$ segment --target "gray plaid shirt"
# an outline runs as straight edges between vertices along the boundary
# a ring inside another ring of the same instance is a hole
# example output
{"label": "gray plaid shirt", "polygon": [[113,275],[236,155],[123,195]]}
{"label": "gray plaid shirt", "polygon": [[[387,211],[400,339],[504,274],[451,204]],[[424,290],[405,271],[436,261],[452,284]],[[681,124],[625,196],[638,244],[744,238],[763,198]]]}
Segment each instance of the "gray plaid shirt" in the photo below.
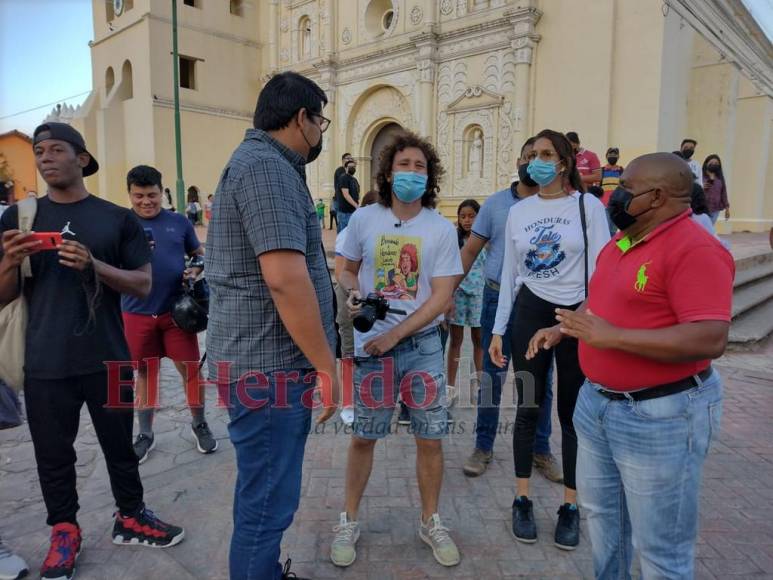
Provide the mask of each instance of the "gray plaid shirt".
{"label": "gray plaid shirt", "polygon": [[293,341],[281,320],[261,271],[257,257],[264,253],[277,250],[293,250],[303,253],[320,308],[323,323],[331,349],[335,348],[333,290],[322,243],[320,227],[311,195],[306,185],[305,159],[260,130],[249,129],[224,169],[214,199],[213,215],[209,227],[206,251],[206,275],[211,289],[209,319],[206,345],[210,379],[218,377],[218,362],[231,364],[230,383],[251,370],[266,373],[282,369],[287,370],[312,368],[310,363]]}

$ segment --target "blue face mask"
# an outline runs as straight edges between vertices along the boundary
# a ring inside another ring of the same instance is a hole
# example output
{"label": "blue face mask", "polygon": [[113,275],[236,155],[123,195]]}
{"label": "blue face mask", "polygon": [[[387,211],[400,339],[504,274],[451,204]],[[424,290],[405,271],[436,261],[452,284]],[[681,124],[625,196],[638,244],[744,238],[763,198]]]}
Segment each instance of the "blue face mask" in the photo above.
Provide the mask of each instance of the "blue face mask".
{"label": "blue face mask", "polygon": [[419,174],[414,172],[395,172],[393,176],[392,191],[399,200],[405,203],[411,203],[421,198],[426,191],[428,176],[423,174]]}
{"label": "blue face mask", "polygon": [[535,157],[529,164],[527,170],[531,178],[541,186],[545,186],[554,181],[558,174],[556,168],[558,164],[545,161]]}

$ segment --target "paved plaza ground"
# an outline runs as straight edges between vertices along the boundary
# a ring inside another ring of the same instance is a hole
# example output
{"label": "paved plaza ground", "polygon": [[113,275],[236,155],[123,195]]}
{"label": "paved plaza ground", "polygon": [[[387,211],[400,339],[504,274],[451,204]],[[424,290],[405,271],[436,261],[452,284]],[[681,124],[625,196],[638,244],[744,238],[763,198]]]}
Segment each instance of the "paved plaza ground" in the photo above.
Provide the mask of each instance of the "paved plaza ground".
{"label": "paved plaza ground", "polygon": [[[409,580],[445,578],[485,580],[501,578],[592,578],[590,545],[583,520],[581,547],[573,553],[560,552],[551,542],[562,488],[535,474],[533,496],[540,538],[535,545],[518,544],[510,534],[510,508],[513,497],[512,423],[515,413],[511,382],[505,389],[502,434],[497,440],[494,463],[483,477],[471,480],[463,475],[460,467],[472,447],[474,415],[468,392],[455,412],[457,427],[445,443],[445,474],[441,511],[463,553],[462,564],[450,570],[438,566],[416,534],[420,502],[414,474],[415,446],[404,428],[377,447],[374,471],[364,499],[361,515],[363,534],[358,545],[358,561],[347,570],[337,569],[327,559],[332,532],[342,505],[348,436],[337,419],[322,432],[311,434],[306,450],[301,507],[283,542],[283,557],[292,557],[295,573],[316,579]],[[112,546],[110,540],[113,506],[104,462],[85,409],[76,448],[84,550],[79,561],[79,580],[155,580],[226,579],[234,478],[234,453],[227,436],[225,409],[215,408],[215,392],[208,392],[208,418],[221,447],[214,455],[202,456],[194,448],[180,382],[167,360],[162,372],[163,406],[156,419],[156,450],[141,468],[148,506],[163,518],[186,527],[186,541],[170,550]],[[725,380],[725,399],[721,433],[707,460],[701,497],[701,522],[697,568],[698,578],[773,578],[773,343],[750,352],[729,353],[716,364]],[[0,432],[0,535],[27,560],[35,578],[47,548],[49,535],[27,426]],[[558,421],[554,415],[553,449],[560,452]]]}
{"label": "paved plaza ground", "polygon": [[[415,447],[404,429],[377,447],[374,473],[364,499],[362,513],[363,530],[356,563],[346,571],[334,567],[328,560],[329,541],[342,503],[348,436],[342,432],[340,420],[328,425],[325,433],[312,433],[307,446],[301,507],[283,543],[283,554],[292,557],[297,573],[314,578],[417,580],[427,578],[488,579],[526,576],[536,578],[592,578],[592,566],[584,521],[581,548],[572,553],[560,552],[551,543],[562,488],[535,475],[533,492],[540,535],[537,545],[516,544],[509,532],[513,484],[512,439],[513,401],[511,384],[506,390],[503,430],[509,431],[497,440],[495,460],[483,478],[467,479],[460,468],[472,445],[473,408],[456,409],[457,428],[445,444],[445,478],[441,509],[463,553],[459,567],[443,570],[415,534],[420,502],[414,475]],[[77,445],[81,524],[86,535],[77,578],[143,580],[226,579],[232,493],[235,476],[233,451],[226,433],[227,411],[213,407],[214,393],[208,393],[208,417],[221,446],[218,452],[204,457],[194,449],[180,384],[165,361],[163,376],[164,407],[156,421],[157,448],[141,469],[149,506],[164,518],[186,527],[187,537],[181,545],[166,551],[114,546],[110,543],[112,503],[104,462],[85,410]],[[773,346],[757,352],[729,354],[717,364],[727,383],[722,431],[705,467],[698,560],[698,578],[773,578]],[[36,568],[44,557],[49,536],[27,427],[0,432],[0,534]],[[555,451],[561,450],[557,432],[552,439]]]}

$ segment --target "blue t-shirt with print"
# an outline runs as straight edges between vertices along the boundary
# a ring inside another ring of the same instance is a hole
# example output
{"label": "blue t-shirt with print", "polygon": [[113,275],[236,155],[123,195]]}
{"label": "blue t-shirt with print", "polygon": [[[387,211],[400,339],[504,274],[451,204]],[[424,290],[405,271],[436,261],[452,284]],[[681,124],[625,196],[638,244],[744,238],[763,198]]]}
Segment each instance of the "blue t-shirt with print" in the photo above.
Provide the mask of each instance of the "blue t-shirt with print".
{"label": "blue t-shirt with print", "polygon": [[485,262],[484,277],[499,284],[503,265],[505,246],[505,229],[510,208],[519,201],[509,187],[492,195],[483,203],[472,227],[472,233],[480,238],[488,241],[488,255]]}
{"label": "blue t-shirt with print", "polygon": [[159,215],[151,219],[144,219],[137,216],[142,227],[152,231],[155,246],[152,252],[152,286],[150,294],[145,300],[126,295],[122,296],[122,311],[130,313],[148,315],[160,315],[170,311],[172,303],[183,291],[182,283],[186,256],[197,250],[200,244],[190,220],[181,215],[162,209]]}

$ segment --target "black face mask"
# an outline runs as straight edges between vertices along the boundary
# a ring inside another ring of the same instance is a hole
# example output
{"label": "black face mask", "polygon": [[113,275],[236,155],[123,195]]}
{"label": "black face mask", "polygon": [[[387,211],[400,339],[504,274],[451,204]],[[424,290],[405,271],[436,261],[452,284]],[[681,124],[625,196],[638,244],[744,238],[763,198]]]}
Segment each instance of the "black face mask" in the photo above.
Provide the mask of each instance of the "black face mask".
{"label": "black face mask", "polygon": [[609,156],[608,155],[607,160],[610,165],[616,165],[619,159],[619,157],[615,156]]}
{"label": "black face mask", "polygon": [[718,173],[720,169],[720,166],[717,164],[711,164],[707,165],[707,170],[713,172]]}
{"label": "black face mask", "polygon": [[518,173],[520,182],[529,187],[538,187],[538,183],[534,181],[528,173],[528,163],[524,163],[518,167]]}
{"label": "black face mask", "polygon": [[635,215],[628,213],[628,209],[635,198],[646,194],[655,190],[656,188],[650,189],[635,195],[631,192],[620,186],[615,189],[610,198],[608,204],[607,209],[611,220],[616,227],[623,231],[634,225],[639,217],[652,210],[652,207]]}
{"label": "black face mask", "polygon": [[690,148],[682,150],[682,155],[685,159],[689,160],[693,155],[694,153],[694,149]]}
{"label": "black face mask", "polygon": [[322,150],[323,138],[321,134],[318,144],[314,146],[311,146],[308,154],[306,160],[306,164],[312,163],[314,161],[318,158]]}
{"label": "black face mask", "polygon": [[308,154],[306,158],[306,164],[310,164],[318,158],[322,150],[323,140],[323,136],[320,131],[320,137],[318,142],[316,145],[312,146],[307,137],[305,133],[302,128],[302,133],[303,137],[307,144],[310,148]]}
{"label": "black face mask", "polygon": [[354,175],[356,172],[356,168],[352,168],[354,167],[347,169],[347,173],[350,175]]}

